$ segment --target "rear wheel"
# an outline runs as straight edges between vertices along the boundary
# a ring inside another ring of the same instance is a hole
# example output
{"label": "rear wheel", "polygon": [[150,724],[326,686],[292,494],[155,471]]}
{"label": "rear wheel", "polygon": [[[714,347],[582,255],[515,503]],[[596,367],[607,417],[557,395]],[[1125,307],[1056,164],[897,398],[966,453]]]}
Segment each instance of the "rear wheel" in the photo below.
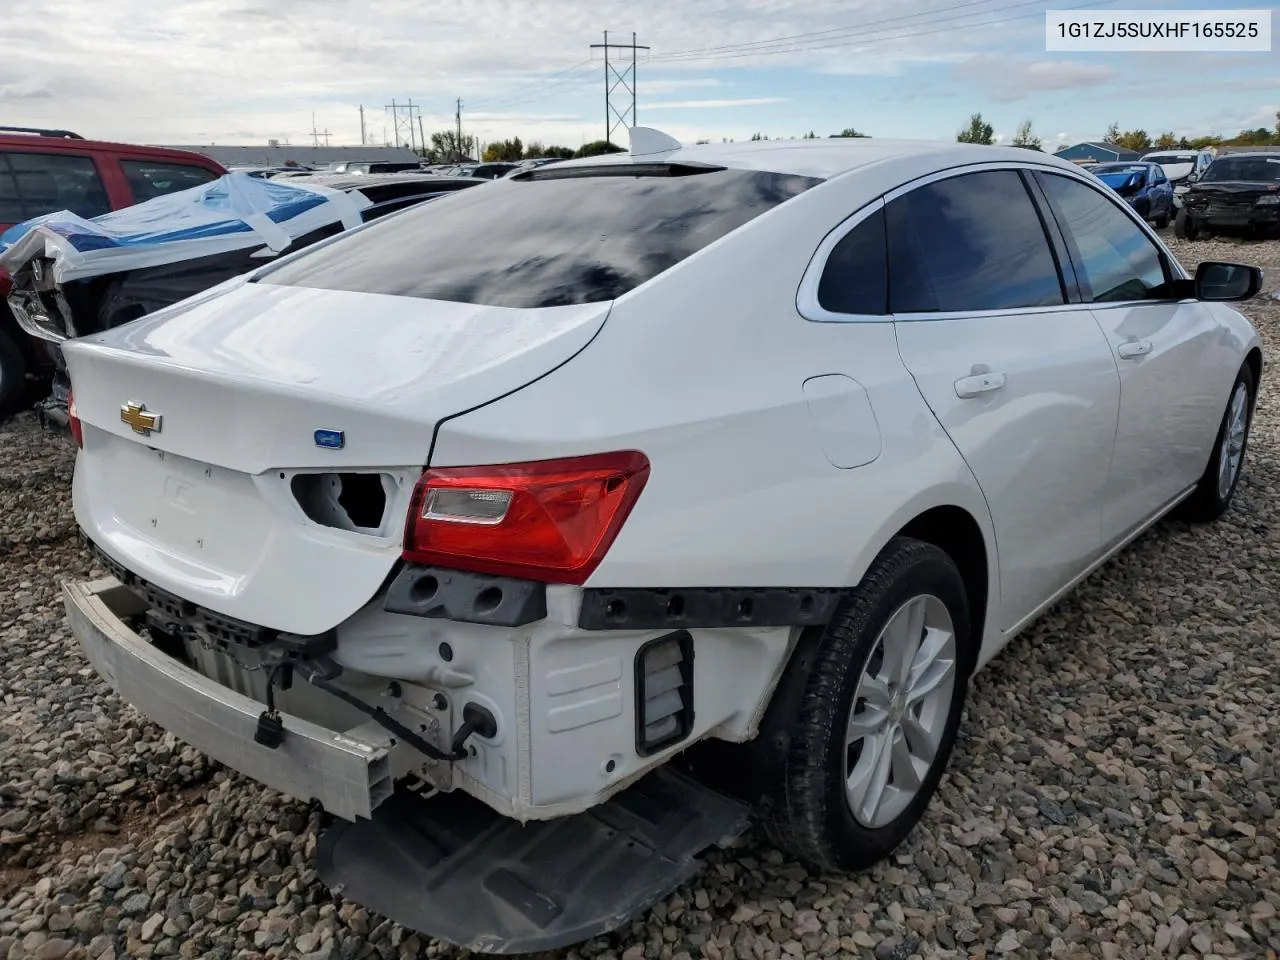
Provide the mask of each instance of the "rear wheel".
{"label": "rear wheel", "polygon": [[22,350],[6,330],[0,328],[0,419],[18,411],[26,391],[26,362]]}
{"label": "rear wheel", "polygon": [[961,576],[949,555],[932,545],[908,538],[891,542],[825,630],[791,735],[779,800],[765,825],[774,841],[810,865],[823,870],[864,869],[889,855],[910,833],[926,809],[943,775],[957,734],[967,689],[966,653],[971,642],[968,604]]}
{"label": "rear wheel", "polygon": [[1246,363],[1241,369],[1233,386],[1208,463],[1192,495],[1179,506],[1173,516],[1193,522],[1206,522],[1219,519],[1229,508],[1241,475],[1253,413],[1255,384],[1252,370]]}
{"label": "rear wheel", "polygon": [[1195,220],[1184,207],[1177,212],[1174,224],[1175,235],[1181,239],[1194,240],[1198,239],[1200,232],[1199,226]]}

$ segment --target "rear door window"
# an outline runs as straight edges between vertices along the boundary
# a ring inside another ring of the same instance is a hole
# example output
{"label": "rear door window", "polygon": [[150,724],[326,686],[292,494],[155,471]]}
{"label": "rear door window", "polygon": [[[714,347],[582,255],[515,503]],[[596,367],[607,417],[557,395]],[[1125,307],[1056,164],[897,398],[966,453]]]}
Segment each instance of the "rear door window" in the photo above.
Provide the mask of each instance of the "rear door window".
{"label": "rear door window", "polygon": [[890,283],[889,292],[890,308],[894,313],[967,312],[1056,305],[1066,301],[1056,262],[1037,209],[1019,173],[1012,169],[965,174],[923,185],[891,201],[886,207]]}
{"label": "rear door window", "polygon": [[85,218],[91,218],[110,212],[111,206],[93,158],[85,156],[12,151],[0,154],[0,222],[16,222],[65,210]]}
{"label": "rear door window", "polygon": [[456,192],[347,236],[264,273],[260,282],[520,308],[536,308],[606,301],[623,295],[758,216],[821,182],[816,178],[746,170],[711,170],[682,175],[652,174],[655,168],[602,168],[551,168],[528,179],[504,179]]}
{"label": "rear door window", "polygon": [[202,167],[185,164],[130,160],[121,160],[120,165],[136,203],[140,203],[154,198],[205,184],[219,178],[219,174]]}

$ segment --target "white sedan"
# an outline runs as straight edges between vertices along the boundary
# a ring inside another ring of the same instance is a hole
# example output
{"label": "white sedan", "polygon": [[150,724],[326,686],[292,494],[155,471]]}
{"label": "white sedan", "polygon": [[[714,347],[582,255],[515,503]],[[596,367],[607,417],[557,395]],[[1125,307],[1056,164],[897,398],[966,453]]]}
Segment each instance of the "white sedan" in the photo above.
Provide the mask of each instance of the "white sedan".
{"label": "white sedan", "polygon": [[416,929],[490,953],[558,947],[617,926],[691,873],[698,851],[743,829],[750,808],[779,845],[818,869],[860,869],[888,855],[918,822],[948,764],[972,673],[1081,579],[1170,511],[1203,522],[1226,512],[1240,477],[1262,362],[1258,334],[1227,302],[1254,296],[1262,279],[1254,267],[1206,262],[1190,277],[1136,213],[1074,164],[1018,149],[864,139],[685,146],[641,128],[629,153],[533,168],[340,235],[149,317],[63,345],[74,389],[75,518],[113,577],[66,586],[68,614],[87,656],[130,703],[209,755],[294,797],[319,801],[337,820],[320,845],[320,875],[351,898]]}

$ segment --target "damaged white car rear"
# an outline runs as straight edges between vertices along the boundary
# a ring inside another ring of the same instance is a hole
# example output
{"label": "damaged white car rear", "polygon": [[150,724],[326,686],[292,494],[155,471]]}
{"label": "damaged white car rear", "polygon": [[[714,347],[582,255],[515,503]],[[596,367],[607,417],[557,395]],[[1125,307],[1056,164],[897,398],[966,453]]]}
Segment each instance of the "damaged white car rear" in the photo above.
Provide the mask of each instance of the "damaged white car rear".
{"label": "damaged white car rear", "polygon": [[320,876],[338,892],[412,928],[483,952],[511,953],[562,946],[620,926],[695,872],[699,853],[742,832],[753,810],[775,841],[818,869],[859,869],[888,854],[918,822],[947,766],[971,674],[1044,608],[1170,509],[1206,521],[1226,511],[1240,476],[1262,361],[1257,334],[1224,303],[1257,293],[1255,269],[1206,263],[1190,278],[1134,213],[1072,164],[1016,150],[867,140],[680,146],[638,130],[649,151],[535,168],[350,232],[135,322],[63,345],[73,387],[76,521],[113,576],[65,586],[69,617],[88,657],[127,701],[213,758],[335,816],[320,845]]}

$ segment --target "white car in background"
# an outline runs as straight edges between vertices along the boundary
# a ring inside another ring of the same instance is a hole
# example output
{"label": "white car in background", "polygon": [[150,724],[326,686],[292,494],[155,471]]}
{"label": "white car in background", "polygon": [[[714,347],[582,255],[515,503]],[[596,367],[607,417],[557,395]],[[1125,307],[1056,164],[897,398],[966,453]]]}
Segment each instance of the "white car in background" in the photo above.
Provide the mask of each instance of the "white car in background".
{"label": "white car in background", "polygon": [[[629,153],[533,168],[348,232],[136,322],[63,345],[75,394],[75,518],[114,576],[65,587],[69,618],[88,658],[141,711],[215,759],[338,817],[321,841],[319,875],[346,896],[417,930],[488,953],[557,948],[618,926],[691,874],[699,851],[741,830],[753,808],[774,841],[819,870],[864,868],[889,854],[918,823],[948,764],[972,673],[1074,585],[1170,510],[1203,522],[1226,512],[1240,477],[1262,360],[1258,334],[1227,302],[1258,292],[1256,268],[1206,262],[1190,277],[1133,209],[1074,164],[1019,149],[874,140],[773,141],[688,147],[640,128]],[[698,743],[723,748],[707,779],[670,761]]]}
{"label": "white car in background", "polygon": [[1191,182],[1200,177],[1214,159],[1214,152],[1206,149],[1193,150],[1175,150],[1150,152],[1142,157],[1140,161],[1157,163],[1162,167],[1174,190],[1174,206],[1179,209],[1182,205],[1182,195],[1186,193]]}

